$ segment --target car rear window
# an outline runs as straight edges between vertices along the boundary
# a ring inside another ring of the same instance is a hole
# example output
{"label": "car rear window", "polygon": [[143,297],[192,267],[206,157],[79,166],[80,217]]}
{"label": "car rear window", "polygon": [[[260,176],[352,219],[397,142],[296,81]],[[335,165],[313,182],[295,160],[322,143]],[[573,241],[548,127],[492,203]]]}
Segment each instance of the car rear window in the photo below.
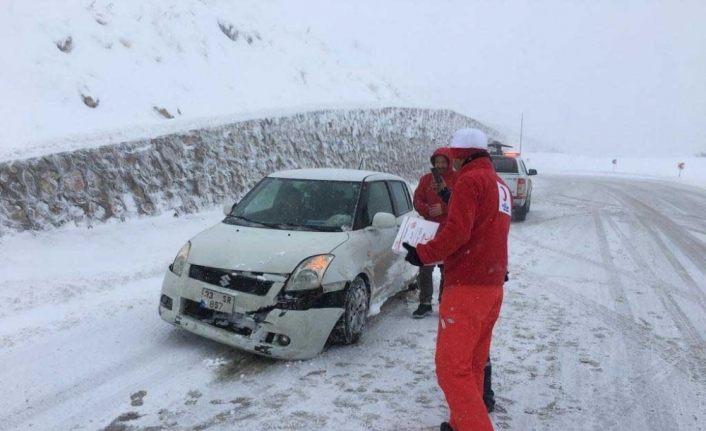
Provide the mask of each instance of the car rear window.
{"label": "car rear window", "polygon": [[518,168],[517,159],[510,157],[493,157],[492,159],[496,172],[501,173],[518,173]]}

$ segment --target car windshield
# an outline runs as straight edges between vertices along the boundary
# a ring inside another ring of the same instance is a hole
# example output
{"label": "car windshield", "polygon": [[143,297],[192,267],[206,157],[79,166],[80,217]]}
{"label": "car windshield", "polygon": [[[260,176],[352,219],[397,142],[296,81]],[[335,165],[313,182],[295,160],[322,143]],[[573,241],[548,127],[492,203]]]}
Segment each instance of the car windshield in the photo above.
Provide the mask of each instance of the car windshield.
{"label": "car windshield", "polygon": [[516,159],[511,157],[493,157],[492,159],[496,172],[501,173],[518,173],[518,167]]}
{"label": "car windshield", "polygon": [[353,223],[355,208],[361,184],[356,182],[298,179],[274,178],[268,177],[258,184],[231,212],[226,218],[225,223],[278,229],[297,230],[340,231],[349,230]]}

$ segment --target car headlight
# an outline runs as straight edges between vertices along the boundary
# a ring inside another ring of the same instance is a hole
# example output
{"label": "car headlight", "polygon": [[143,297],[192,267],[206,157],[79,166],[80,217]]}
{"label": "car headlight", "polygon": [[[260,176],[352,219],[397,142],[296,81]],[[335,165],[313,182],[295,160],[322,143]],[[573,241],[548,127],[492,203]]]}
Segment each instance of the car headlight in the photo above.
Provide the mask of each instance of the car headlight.
{"label": "car headlight", "polygon": [[191,245],[190,240],[180,249],[172,264],[169,269],[177,276],[181,276],[184,269],[186,265]]}
{"label": "car headlight", "polygon": [[333,259],[335,255],[327,254],[323,254],[310,257],[301,262],[297,267],[290,278],[285,287],[285,291],[296,291],[316,289],[320,287],[326,270]]}

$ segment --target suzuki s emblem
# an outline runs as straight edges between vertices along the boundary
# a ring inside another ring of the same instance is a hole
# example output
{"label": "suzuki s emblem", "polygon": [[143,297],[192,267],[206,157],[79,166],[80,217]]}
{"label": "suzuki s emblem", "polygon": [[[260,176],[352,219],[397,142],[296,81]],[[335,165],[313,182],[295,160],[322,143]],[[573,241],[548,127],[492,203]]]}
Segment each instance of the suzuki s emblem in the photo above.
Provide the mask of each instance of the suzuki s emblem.
{"label": "suzuki s emblem", "polygon": [[219,284],[224,287],[229,286],[231,282],[231,278],[227,273],[220,278]]}

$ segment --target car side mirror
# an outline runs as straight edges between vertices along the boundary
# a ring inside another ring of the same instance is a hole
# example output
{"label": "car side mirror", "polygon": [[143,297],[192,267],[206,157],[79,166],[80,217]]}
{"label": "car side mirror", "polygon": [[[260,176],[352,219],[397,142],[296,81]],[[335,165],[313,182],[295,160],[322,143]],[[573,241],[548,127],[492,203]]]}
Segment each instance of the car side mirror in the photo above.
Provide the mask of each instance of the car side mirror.
{"label": "car side mirror", "polygon": [[537,170],[535,169],[529,169],[528,174],[528,175],[532,176],[533,175],[537,175]]}
{"label": "car side mirror", "polygon": [[390,213],[382,212],[377,212],[373,218],[372,227],[379,229],[383,229],[395,227],[397,226],[396,219],[394,215]]}
{"label": "car side mirror", "polygon": [[233,203],[235,204],[224,204],[223,208],[223,212],[226,217],[238,203]]}

